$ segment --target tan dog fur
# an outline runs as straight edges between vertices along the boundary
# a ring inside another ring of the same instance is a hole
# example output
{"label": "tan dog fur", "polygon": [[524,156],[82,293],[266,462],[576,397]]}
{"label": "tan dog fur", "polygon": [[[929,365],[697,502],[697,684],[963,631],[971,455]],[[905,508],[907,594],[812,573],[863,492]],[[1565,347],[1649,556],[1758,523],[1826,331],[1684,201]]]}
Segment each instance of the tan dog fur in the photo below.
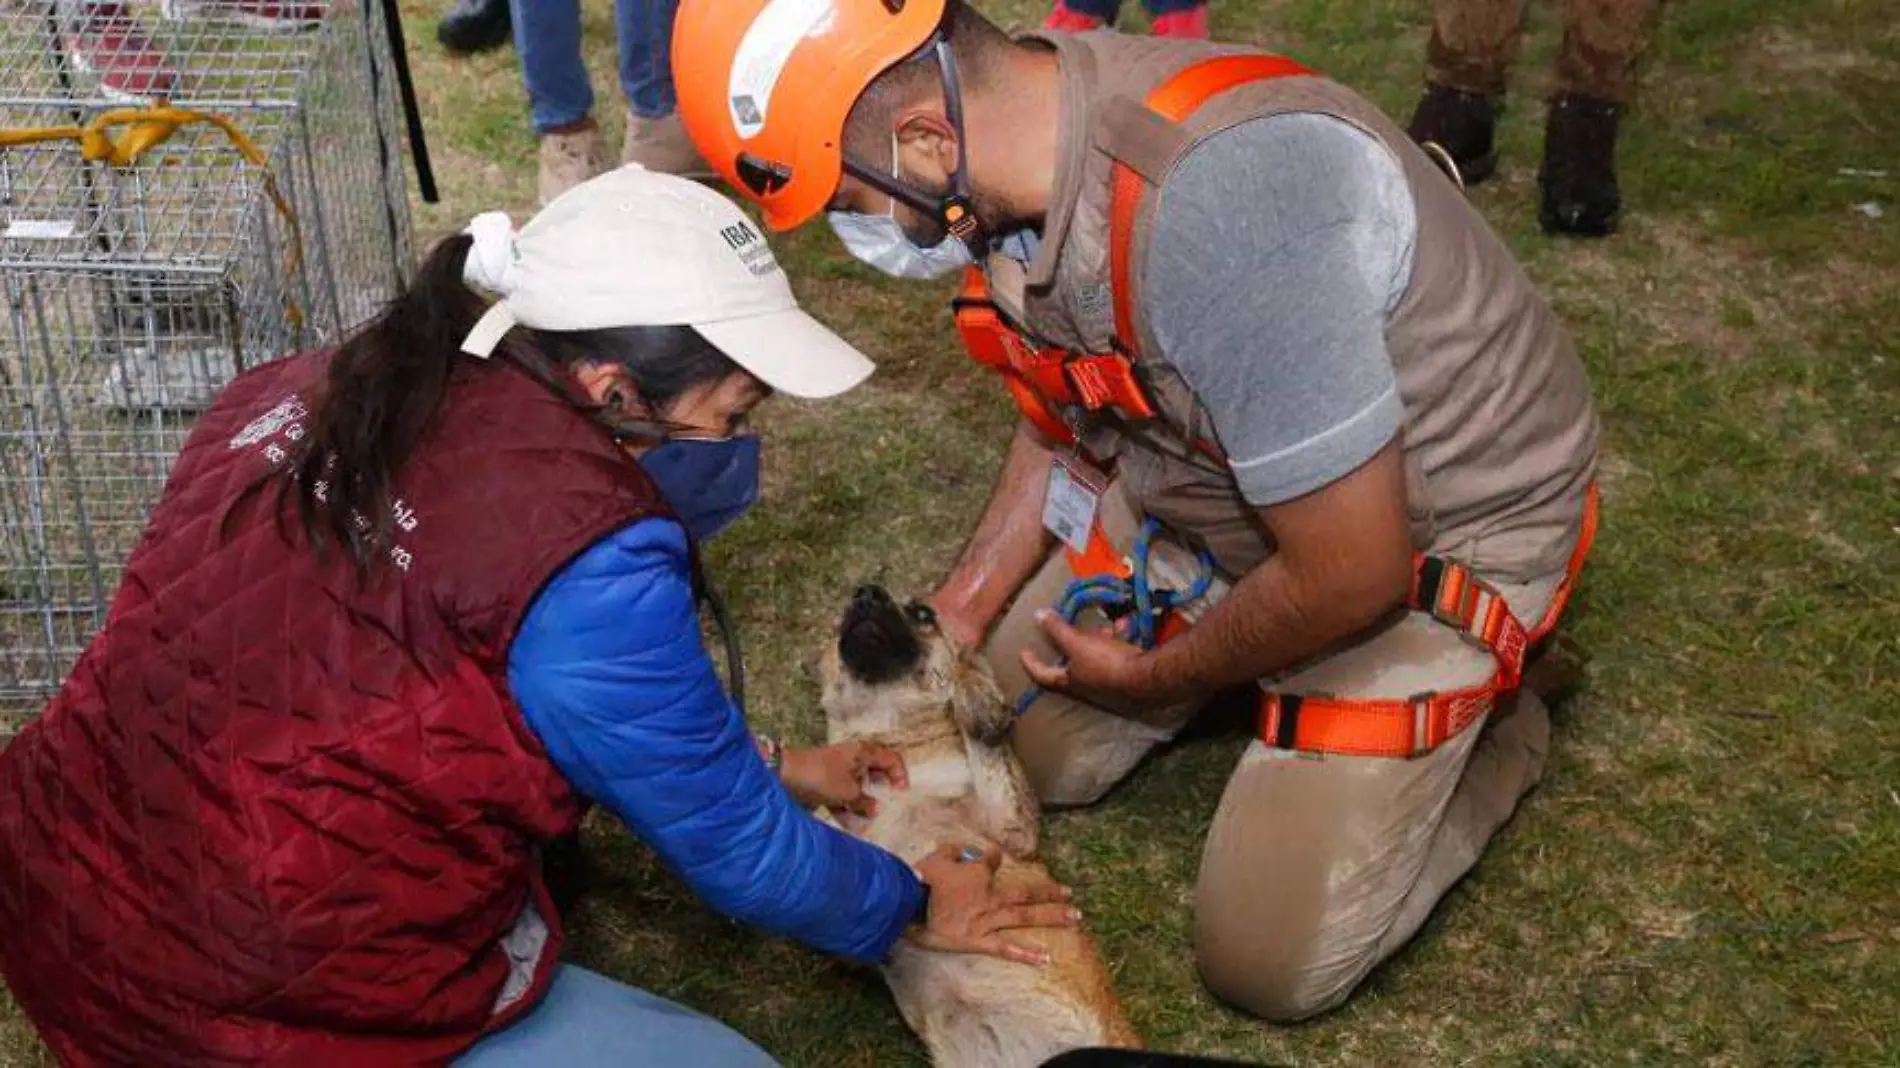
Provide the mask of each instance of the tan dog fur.
{"label": "tan dog fur", "polygon": [[[871,787],[880,804],[875,818],[847,820],[847,829],[915,864],[943,844],[976,846],[1004,856],[997,875],[999,886],[1023,886],[1050,879],[1037,855],[1038,805],[1008,739],[1013,713],[980,657],[959,648],[927,622],[910,621],[924,652],[915,669],[889,682],[872,685],[850,675],[834,641],[819,663],[829,741],[874,740],[899,751],[907,765],[909,790]],[[984,956],[930,951],[900,940],[883,971],[904,1019],[924,1042],[937,1068],[1034,1068],[1063,1051],[1090,1046],[1140,1047],[1140,1040],[1122,1013],[1108,970],[1091,938],[1078,928],[1010,931],[1011,939],[1048,951],[1051,963],[1041,968]]]}

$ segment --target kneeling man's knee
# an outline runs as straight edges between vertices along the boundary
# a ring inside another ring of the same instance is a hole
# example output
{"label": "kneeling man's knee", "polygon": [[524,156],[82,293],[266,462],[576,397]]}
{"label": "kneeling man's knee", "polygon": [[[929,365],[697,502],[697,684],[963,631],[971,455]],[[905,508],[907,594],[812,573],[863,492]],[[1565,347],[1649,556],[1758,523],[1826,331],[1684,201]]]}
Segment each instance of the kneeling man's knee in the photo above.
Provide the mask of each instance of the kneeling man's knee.
{"label": "kneeling man's knee", "polygon": [[1196,927],[1196,964],[1204,983],[1214,995],[1235,1007],[1272,1023],[1295,1023],[1318,1016],[1343,1004],[1378,962],[1376,938],[1353,945],[1328,945],[1323,932],[1262,929],[1241,932],[1219,921],[1198,916]]}
{"label": "kneeling man's knee", "polygon": [[1046,807],[1074,807],[1094,804],[1129,774],[1145,755],[1164,740],[1167,734],[1057,694],[1044,696],[1029,713],[1017,721],[1013,734],[1013,745],[1039,801]]}
{"label": "kneeling man's knee", "polygon": [[1024,769],[1038,801],[1047,808],[1067,808],[1091,805],[1100,800],[1114,784],[1116,779],[1078,761],[1065,761],[1057,757],[1032,757],[1019,745],[1018,752],[1023,755]]}

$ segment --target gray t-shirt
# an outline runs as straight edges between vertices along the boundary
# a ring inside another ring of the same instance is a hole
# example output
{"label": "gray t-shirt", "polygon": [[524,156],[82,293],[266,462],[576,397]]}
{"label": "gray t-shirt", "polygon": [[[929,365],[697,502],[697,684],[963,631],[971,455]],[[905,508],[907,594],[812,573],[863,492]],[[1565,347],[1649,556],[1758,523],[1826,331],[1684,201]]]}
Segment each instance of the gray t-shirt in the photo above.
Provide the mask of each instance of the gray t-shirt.
{"label": "gray t-shirt", "polygon": [[1142,289],[1152,335],[1207,409],[1244,498],[1258,506],[1277,504],[1311,492],[1348,474],[1376,454],[1398,431],[1404,413],[1384,335],[1386,321],[1410,283],[1417,232],[1415,208],[1399,163],[1386,148],[1359,128],[1326,115],[1289,113],[1252,120],[1209,138],[1182,158],[1160,189]]}

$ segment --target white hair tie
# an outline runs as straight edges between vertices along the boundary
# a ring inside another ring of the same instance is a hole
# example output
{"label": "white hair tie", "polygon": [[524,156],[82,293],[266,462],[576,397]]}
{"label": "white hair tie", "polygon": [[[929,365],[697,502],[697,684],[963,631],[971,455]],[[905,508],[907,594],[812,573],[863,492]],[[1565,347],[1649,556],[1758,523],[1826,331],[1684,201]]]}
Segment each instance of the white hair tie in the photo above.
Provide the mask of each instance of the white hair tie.
{"label": "white hair tie", "polygon": [[464,231],[473,238],[463,269],[463,279],[470,286],[495,296],[506,297],[514,289],[514,267],[518,255],[515,232],[510,218],[505,212],[491,211],[475,216]]}

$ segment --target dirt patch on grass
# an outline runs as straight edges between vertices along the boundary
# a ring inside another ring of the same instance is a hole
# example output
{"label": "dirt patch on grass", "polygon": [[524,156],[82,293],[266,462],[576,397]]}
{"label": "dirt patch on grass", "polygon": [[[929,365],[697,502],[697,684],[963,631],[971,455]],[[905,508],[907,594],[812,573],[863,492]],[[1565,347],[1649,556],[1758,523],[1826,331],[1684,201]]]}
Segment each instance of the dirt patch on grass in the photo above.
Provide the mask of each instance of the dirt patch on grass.
{"label": "dirt patch on grass", "polygon": [[1900,64],[1863,51],[1840,49],[1814,40],[1782,25],[1761,30],[1750,43],[1750,50],[1757,64],[1779,74],[1797,77],[1806,76],[1831,77],[1849,73],[1871,74],[1878,77],[1900,77]]}

